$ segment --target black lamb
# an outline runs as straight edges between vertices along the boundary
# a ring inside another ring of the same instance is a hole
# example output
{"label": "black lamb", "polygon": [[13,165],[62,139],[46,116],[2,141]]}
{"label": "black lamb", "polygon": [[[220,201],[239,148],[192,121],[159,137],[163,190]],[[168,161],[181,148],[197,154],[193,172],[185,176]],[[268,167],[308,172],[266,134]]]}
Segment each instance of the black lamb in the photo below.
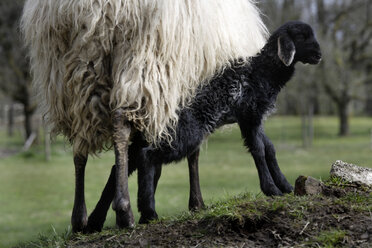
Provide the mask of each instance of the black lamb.
{"label": "black lamb", "polygon": [[[141,213],[140,223],[146,223],[150,220],[157,218],[154,196],[162,165],[188,158],[190,171],[190,197],[189,208],[195,208],[201,207],[203,203],[200,192],[197,166],[198,162],[199,147],[205,137],[222,125],[238,122],[245,145],[253,156],[258,172],[261,190],[267,195],[280,195],[291,192],[293,188],[281,172],[276,159],[274,146],[265,134],[262,127],[263,117],[274,108],[277,96],[281,89],[290,79],[294,72],[294,65],[298,62],[313,64],[318,64],[322,58],[319,45],[315,38],[312,28],[307,24],[297,21],[293,21],[285,24],[272,34],[267,43],[256,57],[252,57],[249,65],[244,65],[240,61],[236,61],[220,75],[216,76],[209,84],[201,88],[189,108],[185,108],[180,112],[178,125],[174,134],[174,139],[171,147],[165,142],[155,149],[147,144],[140,133],[136,134],[129,149],[129,174],[138,168],[138,208]],[[115,191],[115,179],[113,169],[100,201],[88,221],[88,227],[92,230],[100,230]]]}

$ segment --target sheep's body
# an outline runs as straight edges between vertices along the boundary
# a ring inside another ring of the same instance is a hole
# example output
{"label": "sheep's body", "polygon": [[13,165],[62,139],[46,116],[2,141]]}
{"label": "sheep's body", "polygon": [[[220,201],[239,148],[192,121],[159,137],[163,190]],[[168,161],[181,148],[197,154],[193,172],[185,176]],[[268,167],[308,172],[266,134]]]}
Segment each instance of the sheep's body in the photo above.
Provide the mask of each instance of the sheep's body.
{"label": "sheep's body", "polygon": [[[156,218],[154,195],[162,164],[178,161],[188,156],[189,162],[194,163],[197,156],[193,158],[193,154],[197,153],[200,145],[204,138],[222,125],[238,122],[245,145],[250,151],[255,161],[259,176],[261,189],[267,195],[279,195],[293,191],[292,187],[281,172],[276,160],[274,147],[264,133],[262,126],[263,117],[273,109],[279,90],[289,81],[294,72],[294,66],[297,61],[314,64],[319,62],[320,56],[319,46],[314,37],[311,27],[301,22],[290,22],[278,29],[270,38],[268,42],[259,54],[252,58],[249,65],[241,65],[241,63],[234,63],[220,75],[213,79],[210,84],[201,88],[196,95],[191,106],[183,109],[180,113],[178,123],[171,146],[163,141],[157,149],[147,145],[142,135],[138,134],[133,138],[133,143],[129,148],[129,173],[138,168],[138,207],[141,214],[141,223]],[[102,212],[100,206],[93,212],[94,216]],[[303,43],[297,36],[309,37]],[[108,194],[104,192],[103,197],[109,199]],[[103,219],[97,229],[103,224]],[[190,179],[191,184],[196,182]]]}
{"label": "sheep's body", "polygon": [[75,172],[75,196],[72,218],[73,231],[81,231],[87,228],[86,210],[84,196],[84,177],[88,154],[94,154],[113,144],[115,149],[116,171],[116,181],[113,207],[116,213],[118,227],[134,226],[134,220],[130,205],[127,177],[128,163],[127,151],[131,136],[135,129],[140,130],[147,141],[155,146],[160,142],[170,143],[172,138],[169,132],[175,128],[178,119],[177,110],[180,106],[185,106],[193,95],[198,85],[209,80],[211,76],[222,71],[224,66],[228,65],[230,60],[255,54],[264,44],[266,31],[253,0],[140,0],[26,0],[22,21],[22,27],[27,44],[30,48],[31,68],[33,75],[33,86],[38,93],[48,120],[55,134],[62,133],[73,145]]}
{"label": "sheep's body", "polygon": [[177,124],[177,108],[185,104],[200,82],[207,82],[210,77],[227,65],[231,59],[254,55],[265,43],[265,28],[259,16],[259,12],[250,0],[205,0],[201,1],[191,0],[176,1],[170,0],[145,0],[141,1],[129,0],[28,0],[25,5],[22,25],[26,40],[30,46],[34,87],[41,94],[40,99],[44,101],[43,106],[55,133],[63,133],[74,145],[74,150],[82,154],[98,152],[111,143],[112,132],[111,111],[124,107],[126,117],[142,132],[150,143],[155,143],[162,139],[170,141],[168,131]]}

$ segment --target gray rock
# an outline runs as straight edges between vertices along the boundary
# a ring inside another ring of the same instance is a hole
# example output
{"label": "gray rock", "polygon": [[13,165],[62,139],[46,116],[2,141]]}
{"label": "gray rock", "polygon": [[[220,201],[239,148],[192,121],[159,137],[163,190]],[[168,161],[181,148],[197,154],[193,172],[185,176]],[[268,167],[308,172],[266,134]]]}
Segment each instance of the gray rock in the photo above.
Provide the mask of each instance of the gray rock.
{"label": "gray rock", "polygon": [[312,177],[308,176],[300,176],[296,179],[294,193],[296,195],[302,196],[303,195],[314,195],[322,193],[323,185],[323,183],[316,179]]}
{"label": "gray rock", "polygon": [[331,176],[334,176],[339,177],[347,181],[354,183],[364,184],[370,186],[372,186],[372,169],[370,168],[366,168],[358,166],[353,164],[349,164],[340,160],[337,160],[332,166],[330,173]]}

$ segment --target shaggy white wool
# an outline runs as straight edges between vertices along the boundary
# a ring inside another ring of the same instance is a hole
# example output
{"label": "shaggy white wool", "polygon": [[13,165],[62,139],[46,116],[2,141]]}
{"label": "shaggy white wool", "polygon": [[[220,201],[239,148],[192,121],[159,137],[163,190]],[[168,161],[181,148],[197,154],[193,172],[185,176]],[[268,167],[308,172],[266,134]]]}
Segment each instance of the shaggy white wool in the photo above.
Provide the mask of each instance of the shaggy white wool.
{"label": "shaggy white wool", "polygon": [[142,131],[150,142],[155,144],[162,139],[170,140],[168,131],[177,124],[177,109],[187,104],[199,84],[205,82],[228,65],[230,60],[255,55],[265,43],[267,31],[262,21],[253,0],[65,0],[26,0],[21,24],[30,52],[34,87],[40,95],[45,114],[51,125],[55,134],[62,133],[74,144],[74,151],[83,154],[99,152],[111,143],[112,131],[111,116],[114,109],[125,108],[127,116],[138,129]]}

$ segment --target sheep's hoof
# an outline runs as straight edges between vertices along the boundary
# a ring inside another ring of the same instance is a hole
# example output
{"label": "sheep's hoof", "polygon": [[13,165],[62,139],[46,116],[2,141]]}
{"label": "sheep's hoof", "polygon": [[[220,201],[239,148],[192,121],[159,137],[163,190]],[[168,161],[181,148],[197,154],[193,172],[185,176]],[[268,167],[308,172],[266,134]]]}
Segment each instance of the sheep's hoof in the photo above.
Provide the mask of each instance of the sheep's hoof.
{"label": "sheep's hoof", "polygon": [[118,228],[133,228],[134,226],[134,218],[129,201],[118,198],[118,199],[113,201],[112,203],[112,207],[113,209],[116,213],[116,224]]}
{"label": "sheep's hoof", "polygon": [[131,210],[127,211],[118,210],[117,212],[116,210],[116,223],[117,227],[121,229],[126,228],[134,228],[135,225],[134,218],[133,214]]}
{"label": "sheep's hoof", "polygon": [[147,224],[151,221],[159,219],[158,218],[158,216],[156,212],[154,211],[150,212],[152,213],[142,213],[139,221],[139,224]]}

